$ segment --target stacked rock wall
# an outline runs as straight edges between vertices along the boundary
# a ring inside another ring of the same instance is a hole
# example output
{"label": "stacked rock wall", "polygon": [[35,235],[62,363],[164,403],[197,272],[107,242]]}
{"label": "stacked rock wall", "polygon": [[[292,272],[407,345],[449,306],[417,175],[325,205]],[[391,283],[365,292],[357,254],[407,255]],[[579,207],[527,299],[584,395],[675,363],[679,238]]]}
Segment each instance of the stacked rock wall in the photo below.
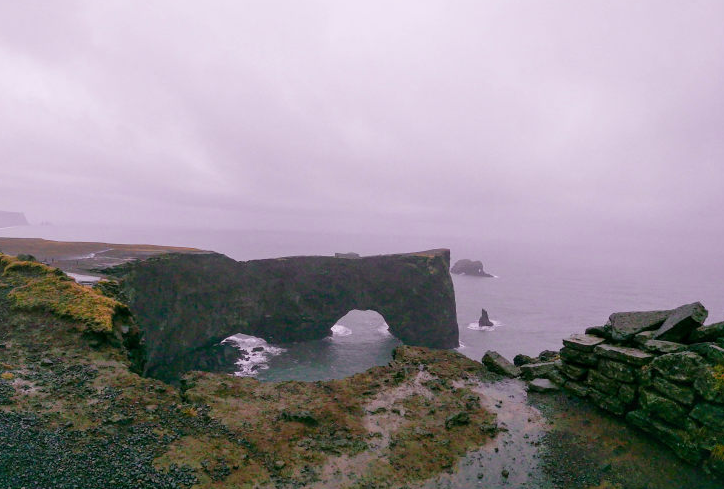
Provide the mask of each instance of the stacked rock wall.
{"label": "stacked rock wall", "polygon": [[695,303],[669,311],[662,311],[613,314],[606,326],[587,329],[585,334],[574,335],[564,340],[557,374],[546,376],[577,397],[585,398],[601,408],[619,416],[668,445],[679,457],[693,464],[703,464],[706,468],[724,475],[724,323],[702,326],[707,314],[702,305]]}

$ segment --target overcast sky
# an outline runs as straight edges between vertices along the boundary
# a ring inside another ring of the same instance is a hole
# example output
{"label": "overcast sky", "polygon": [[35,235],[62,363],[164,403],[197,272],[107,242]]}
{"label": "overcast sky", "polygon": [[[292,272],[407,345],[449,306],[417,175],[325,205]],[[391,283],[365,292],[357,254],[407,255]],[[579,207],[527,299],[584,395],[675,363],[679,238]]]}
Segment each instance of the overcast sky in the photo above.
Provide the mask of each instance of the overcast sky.
{"label": "overcast sky", "polygon": [[93,1],[22,1],[0,2],[0,209],[25,211],[31,220],[108,222],[233,227],[449,233],[525,239],[548,234],[570,237],[629,234],[658,239],[685,234],[708,240],[724,237],[724,1],[707,1],[418,1]]}

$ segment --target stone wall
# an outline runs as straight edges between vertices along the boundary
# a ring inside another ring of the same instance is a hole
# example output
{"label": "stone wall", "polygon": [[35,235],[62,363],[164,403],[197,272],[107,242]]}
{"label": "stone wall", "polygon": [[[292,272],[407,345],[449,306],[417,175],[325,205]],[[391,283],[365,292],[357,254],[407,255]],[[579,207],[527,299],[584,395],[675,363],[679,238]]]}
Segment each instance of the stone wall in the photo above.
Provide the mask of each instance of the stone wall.
{"label": "stone wall", "polygon": [[545,372],[541,363],[534,367],[539,371],[529,373],[527,377],[545,377],[576,396],[587,399],[597,406],[618,416],[653,436],[671,448],[679,457],[692,464],[703,464],[706,469],[724,475],[724,323],[702,326],[708,312],[696,302],[673,310],[613,314],[605,326],[586,329],[586,334],[577,334],[563,340],[564,347],[560,351],[560,361],[551,363],[557,370]]}

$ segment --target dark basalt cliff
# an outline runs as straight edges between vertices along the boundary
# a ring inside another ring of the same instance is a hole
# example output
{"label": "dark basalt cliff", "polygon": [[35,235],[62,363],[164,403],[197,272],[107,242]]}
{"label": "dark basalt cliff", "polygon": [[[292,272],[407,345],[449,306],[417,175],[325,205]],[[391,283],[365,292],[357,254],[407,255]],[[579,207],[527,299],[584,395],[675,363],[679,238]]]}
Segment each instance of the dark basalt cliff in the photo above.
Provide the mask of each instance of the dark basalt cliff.
{"label": "dark basalt cliff", "polygon": [[453,285],[449,272],[449,250],[434,250],[419,253],[374,256],[352,259],[329,257],[295,257],[238,262],[223,255],[212,253],[200,255],[168,254],[106,270],[110,274],[120,279],[123,294],[145,335],[147,358],[145,374],[171,381],[188,369],[210,367],[209,353],[226,337],[238,333],[253,335],[275,343],[320,339],[331,335],[331,327],[350,310],[375,310],[385,318],[392,334],[408,345],[447,348],[458,347],[458,331]]}

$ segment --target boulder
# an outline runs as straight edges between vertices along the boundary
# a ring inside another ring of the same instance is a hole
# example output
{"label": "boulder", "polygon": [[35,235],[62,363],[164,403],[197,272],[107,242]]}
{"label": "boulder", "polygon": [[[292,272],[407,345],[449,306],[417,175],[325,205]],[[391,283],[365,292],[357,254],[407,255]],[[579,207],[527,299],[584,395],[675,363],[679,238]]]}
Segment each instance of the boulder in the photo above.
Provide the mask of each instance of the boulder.
{"label": "boulder", "polygon": [[517,354],[514,358],[513,361],[514,365],[519,367],[523,365],[532,363],[536,363],[535,359],[529,356],[521,354]]}
{"label": "boulder", "polygon": [[686,430],[671,427],[666,424],[649,417],[646,411],[642,410],[630,411],[626,416],[626,420],[633,425],[652,435],[668,446],[682,459],[694,465],[698,464],[702,459],[702,454],[698,447],[690,441],[690,436]]}
{"label": "boulder", "polygon": [[598,356],[591,352],[586,352],[572,348],[565,347],[560,350],[560,355],[562,360],[590,367],[595,367],[598,363]]}
{"label": "boulder", "polygon": [[714,343],[698,343],[689,346],[688,350],[696,353],[715,364],[724,365],[724,348]]}
{"label": "boulder", "polygon": [[651,367],[668,379],[677,382],[691,384],[700,374],[702,369],[706,367],[706,363],[701,356],[693,352],[685,351],[658,356],[651,363]]}
{"label": "boulder", "polygon": [[543,362],[541,363],[526,364],[520,367],[521,376],[528,381],[536,378],[548,378],[552,373],[557,372],[557,362]]}
{"label": "boulder", "polygon": [[629,365],[609,359],[602,358],[599,363],[598,370],[601,373],[610,378],[621,382],[632,383],[636,381],[636,371]]}
{"label": "boulder", "polygon": [[607,326],[610,326],[611,337],[614,341],[621,342],[626,342],[632,339],[635,335],[644,331],[656,329],[660,327],[673,311],[669,310],[663,311],[625,312],[619,313],[615,313],[610,316]]}
{"label": "boulder", "polygon": [[450,272],[454,274],[458,274],[482,277],[493,277],[484,271],[483,265],[481,261],[474,261],[467,259],[461,259],[456,262],[451,269]]}
{"label": "boulder", "polygon": [[721,372],[718,372],[709,367],[705,367],[700,370],[699,375],[694,379],[693,387],[705,400],[722,404],[724,404],[724,377]]}
{"label": "boulder", "polygon": [[490,320],[487,311],[483,308],[481,311],[481,315],[479,319],[478,324],[479,326],[484,327],[493,326],[493,324]]}
{"label": "boulder", "polygon": [[645,331],[634,336],[633,341],[634,344],[640,347],[649,340],[653,340],[656,331]]}
{"label": "boulder", "polygon": [[589,388],[585,385],[579,382],[573,381],[567,381],[564,386],[566,390],[579,397],[583,398],[587,396]]}
{"label": "boulder", "polygon": [[683,340],[690,335],[692,331],[700,327],[708,316],[708,312],[701,303],[697,302],[676,308],[662,325],[657,329],[653,339],[679,342]]}
{"label": "boulder", "polygon": [[627,405],[632,404],[635,400],[638,389],[636,385],[628,384],[622,384],[619,389],[618,396],[621,402]]}
{"label": "boulder", "polygon": [[603,338],[610,339],[611,335],[610,327],[608,327],[604,326],[595,326],[589,327],[585,329],[585,334],[594,336],[598,336]]}
{"label": "boulder", "polygon": [[592,352],[596,346],[604,343],[605,339],[596,336],[585,334],[575,334],[563,340],[564,347],[566,347],[585,352]]}
{"label": "boulder", "polygon": [[644,350],[650,353],[660,354],[664,354],[673,353],[686,349],[686,345],[679,343],[666,341],[656,340],[646,340],[641,346]]}
{"label": "boulder", "polygon": [[520,368],[514,365],[501,355],[494,351],[487,351],[482,359],[482,363],[491,371],[511,378],[520,376],[521,372]]}
{"label": "boulder", "polygon": [[616,395],[620,387],[620,384],[595,370],[590,370],[588,376],[587,381],[587,385],[605,394],[612,395]]}
{"label": "boulder", "polygon": [[642,408],[647,412],[663,420],[675,425],[682,425],[686,417],[688,410],[684,408],[675,402],[648,389],[642,389],[639,399]]}
{"label": "boulder", "polygon": [[625,406],[617,397],[602,393],[594,389],[589,389],[588,396],[597,406],[616,415],[621,416],[625,413]]}
{"label": "boulder", "polygon": [[537,392],[544,393],[551,392],[559,390],[558,386],[557,386],[552,382],[548,379],[544,378],[537,378],[529,382],[528,386],[528,390],[533,392]]}
{"label": "boulder", "polygon": [[588,372],[588,368],[565,362],[561,362],[560,371],[567,377],[572,380],[581,380],[586,376]]}
{"label": "boulder", "polygon": [[537,359],[538,357],[539,362],[548,362],[557,360],[559,357],[559,353],[558,351],[550,350],[544,350],[538,355]]}
{"label": "boulder", "polygon": [[690,387],[677,384],[668,380],[663,377],[657,375],[652,378],[650,385],[661,394],[678,403],[689,406],[692,405],[695,399],[695,391]]}
{"label": "boulder", "polygon": [[650,362],[655,357],[652,355],[635,348],[615,346],[606,344],[596,346],[594,353],[601,357],[619,361],[636,366],[642,366]]}
{"label": "boulder", "polygon": [[701,326],[692,331],[687,340],[689,343],[706,342],[714,341],[720,338],[724,338],[724,322],[720,322],[714,324]]}
{"label": "boulder", "polygon": [[703,402],[696,405],[690,414],[691,417],[710,427],[720,431],[724,430],[724,406]]}

